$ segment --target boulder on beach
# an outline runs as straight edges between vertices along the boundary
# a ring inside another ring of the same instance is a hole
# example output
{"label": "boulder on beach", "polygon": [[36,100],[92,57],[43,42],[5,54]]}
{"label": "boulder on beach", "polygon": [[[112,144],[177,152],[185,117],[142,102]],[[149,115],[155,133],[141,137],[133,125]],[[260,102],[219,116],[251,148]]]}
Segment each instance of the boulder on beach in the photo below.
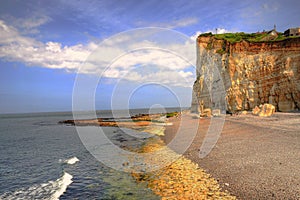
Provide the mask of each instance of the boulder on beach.
{"label": "boulder on beach", "polygon": [[242,111],[238,114],[241,115],[247,115],[249,113],[246,111]]}
{"label": "boulder on beach", "polygon": [[266,104],[262,105],[258,106],[260,107],[256,106],[252,111],[252,114],[257,115],[262,117],[266,117],[270,116],[275,113],[275,106],[274,106],[271,104]]}
{"label": "boulder on beach", "polygon": [[218,117],[221,116],[221,110],[219,109],[216,109],[212,110],[212,114],[214,117]]}
{"label": "boulder on beach", "polygon": [[257,106],[255,106],[255,107],[252,111],[253,116],[254,115],[258,115],[261,109]]}
{"label": "boulder on beach", "polygon": [[211,117],[212,113],[211,109],[209,108],[205,108],[207,109],[204,109],[202,113],[201,112],[200,117]]}

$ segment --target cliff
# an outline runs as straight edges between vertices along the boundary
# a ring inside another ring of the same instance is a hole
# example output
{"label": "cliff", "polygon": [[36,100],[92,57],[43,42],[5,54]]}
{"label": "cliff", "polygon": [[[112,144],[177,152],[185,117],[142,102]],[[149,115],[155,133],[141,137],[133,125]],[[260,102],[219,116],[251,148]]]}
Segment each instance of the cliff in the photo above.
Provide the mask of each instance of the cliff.
{"label": "cliff", "polygon": [[279,41],[275,41],[251,42],[246,40],[242,40],[237,42],[231,42],[225,39],[220,39],[213,35],[200,35],[197,39],[197,79],[194,83],[193,90],[192,111],[199,111],[204,108],[218,109],[234,112],[245,110],[252,110],[255,106],[266,103],[274,104],[276,111],[290,111],[300,109],[300,38],[289,38]]}

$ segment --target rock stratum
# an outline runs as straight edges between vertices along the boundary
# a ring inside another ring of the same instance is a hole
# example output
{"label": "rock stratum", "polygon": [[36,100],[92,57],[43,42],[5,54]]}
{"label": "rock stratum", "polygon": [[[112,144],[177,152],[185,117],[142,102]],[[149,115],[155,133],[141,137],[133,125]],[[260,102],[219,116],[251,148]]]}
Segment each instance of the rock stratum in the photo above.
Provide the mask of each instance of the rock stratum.
{"label": "rock stratum", "polygon": [[232,43],[224,39],[218,39],[213,35],[200,35],[197,39],[197,79],[194,83],[193,88],[192,111],[199,112],[206,108],[226,110],[233,113],[245,110],[251,110],[257,106],[268,103],[275,106],[276,111],[291,111],[300,109],[300,38],[289,38],[284,40],[278,41],[251,42],[244,40],[238,42]]}

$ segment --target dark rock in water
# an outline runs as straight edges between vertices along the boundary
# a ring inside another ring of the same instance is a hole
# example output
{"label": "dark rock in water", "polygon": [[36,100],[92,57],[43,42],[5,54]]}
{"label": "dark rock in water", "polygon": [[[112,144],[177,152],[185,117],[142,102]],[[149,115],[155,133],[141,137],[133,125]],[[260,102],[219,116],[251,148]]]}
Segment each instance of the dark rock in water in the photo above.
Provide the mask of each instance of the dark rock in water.
{"label": "dark rock in water", "polygon": [[66,124],[75,125],[75,124],[74,120],[64,120],[62,121],[57,122],[60,124]]}

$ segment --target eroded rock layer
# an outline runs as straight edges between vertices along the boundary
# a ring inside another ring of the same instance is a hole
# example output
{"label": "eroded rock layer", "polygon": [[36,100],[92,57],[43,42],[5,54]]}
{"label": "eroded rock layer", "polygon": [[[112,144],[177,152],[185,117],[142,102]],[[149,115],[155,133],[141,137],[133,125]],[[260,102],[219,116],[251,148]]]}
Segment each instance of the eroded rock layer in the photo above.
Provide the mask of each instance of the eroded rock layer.
{"label": "eroded rock layer", "polygon": [[192,111],[199,111],[204,108],[220,109],[235,112],[245,110],[251,110],[261,104],[269,103],[275,106],[276,111],[290,111],[300,109],[300,38],[292,38],[281,41],[257,42],[251,42],[243,41],[232,44],[225,40],[217,39],[213,36],[199,36],[197,40],[197,79],[194,84],[193,89],[194,89],[192,105]]}

